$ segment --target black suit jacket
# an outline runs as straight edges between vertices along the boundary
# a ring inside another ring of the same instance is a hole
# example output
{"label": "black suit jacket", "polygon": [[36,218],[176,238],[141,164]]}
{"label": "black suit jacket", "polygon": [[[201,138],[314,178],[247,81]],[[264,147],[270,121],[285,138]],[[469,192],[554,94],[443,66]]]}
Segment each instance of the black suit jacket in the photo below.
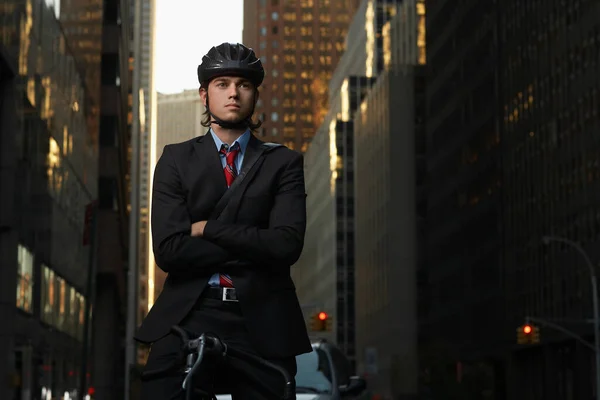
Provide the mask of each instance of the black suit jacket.
{"label": "black suit jacket", "polygon": [[[229,204],[218,219],[209,219],[213,209],[227,188],[222,166],[214,140],[210,134],[185,142],[166,146],[155,168],[153,186],[151,222],[154,254],[157,265],[168,274],[163,290],[139,329],[135,337],[139,342],[152,343],[168,334],[171,326],[180,322],[192,308],[213,273],[226,272],[232,277],[251,339],[263,357],[287,357],[311,351],[304,319],[290,274],[290,266],[296,262],[303,248],[306,223],[306,199],[302,155],[282,146],[262,152],[263,143],[252,135],[247,147],[240,176],[252,160],[258,158],[252,168],[233,192]],[[208,219],[202,238],[190,236],[191,223]]]}

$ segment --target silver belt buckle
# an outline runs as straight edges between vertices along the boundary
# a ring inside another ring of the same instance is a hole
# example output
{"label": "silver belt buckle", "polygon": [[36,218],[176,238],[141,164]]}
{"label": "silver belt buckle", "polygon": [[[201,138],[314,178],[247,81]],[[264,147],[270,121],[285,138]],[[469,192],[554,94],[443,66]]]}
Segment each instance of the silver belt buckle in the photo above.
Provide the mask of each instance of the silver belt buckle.
{"label": "silver belt buckle", "polygon": [[238,300],[235,292],[235,288],[223,287],[222,297],[222,301],[233,302],[238,302]]}

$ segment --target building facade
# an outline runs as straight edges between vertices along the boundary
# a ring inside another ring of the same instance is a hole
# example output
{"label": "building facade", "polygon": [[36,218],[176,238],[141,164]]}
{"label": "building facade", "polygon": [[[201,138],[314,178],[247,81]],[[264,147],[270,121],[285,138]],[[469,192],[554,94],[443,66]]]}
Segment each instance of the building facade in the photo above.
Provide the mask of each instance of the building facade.
{"label": "building facade", "polygon": [[373,390],[377,393],[399,399],[416,399],[418,392],[418,272],[423,262],[422,243],[424,239],[422,222],[426,201],[424,188],[425,118],[425,43],[424,38],[425,2],[404,0],[385,22],[381,35],[382,70],[354,116],[355,158],[355,221],[356,341],[358,370],[366,375]]}
{"label": "building facade", "polygon": [[169,94],[157,93],[157,157],[160,157],[165,146],[169,144],[182,142],[205,134],[209,129],[201,125],[204,114],[206,110],[201,100],[197,89],[191,89],[176,93]]}
{"label": "building facade", "polygon": [[261,90],[261,99],[257,105],[256,111],[262,121],[267,122],[261,133],[267,141],[278,142],[298,151],[306,151],[310,142],[316,131],[321,125],[328,110],[328,84],[339,59],[344,51],[344,40],[351,20],[358,6],[359,0],[286,0],[244,0],[244,19],[243,42],[254,49],[265,65],[266,75]]}
{"label": "building facade", "polygon": [[[529,317],[555,322],[590,342],[593,337],[592,325],[564,322],[583,320],[593,314],[588,267],[577,245],[595,265],[598,259],[598,134],[598,67],[600,51],[600,5],[593,1],[555,2],[467,2],[457,7],[454,2],[442,1],[431,6],[427,23],[428,61],[431,73],[427,92],[428,172],[430,196],[428,213],[427,310],[422,315],[423,364],[429,365],[430,386],[441,393],[456,389],[466,397],[472,392],[492,391],[501,398],[553,399],[594,397],[593,354],[584,345],[547,326],[541,326],[540,344],[518,346],[515,331]],[[547,245],[543,239],[546,235],[553,238]],[[444,24],[451,18],[456,24]]]}
{"label": "building facade", "polygon": [[[0,115],[3,171],[2,175],[3,211],[1,257],[8,267],[3,269],[3,311],[6,315],[7,331],[1,335],[9,338],[2,346],[2,375],[10,377],[11,385],[2,385],[0,398],[36,398],[69,394],[72,398],[94,386],[97,399],[121,397],[123,388],[123,372],[121,331],[124,324],[124,280],[127,252],[127,226],[126,177],[127,171],[129,68],[127,57],[119,58],[119,54],[128,54],[128,4],[115,0],[107,0],[100,7],[101,15],[76,11],[81,4],[72,3],[73,9],[44,4],[34,8],[29,1],[3,1],[0,5],[3,110]],[[99,49],[95,42],[92,50],[79,42],[87,40],[77,33],[94,34],[104,38]],[[66,31],[59,21],[63,10],[69,24]],[[88,75],[86,68],[92,64],[98,69]],[[76,15],[85,17],[78,28]],[[119,14],[127,19],[125,23],[118,22]],[[97,78],[96,86],[89,84],[93,77]],[[99,335],[97,327],[108,333]]]}
{"label": "building facade", "polygon": [[397,1],[376,2],[366,0],[361,2],[351,24],[346,39],[346,51],[341,58],[328,84],[329,107],[323,121],[306,153],[307,205],[308,221],[305,247],[293,275],[309,328],[316,312],[326,311],[331,319],[329,332],[310,332],[315,336],[326,337],[334,341],[354,364],[356,352],[355,343],[355,283],[354,174],[354,129],[353,116],[375,80],[373,76],[383,69],[383,43],[381,39],[369,42],[368,37],[381,35],[384,24],[397,10]]}
{"label": "building facade", "polygon": [[[456,371],[469,370],[469,375],[484,377],[478,380],[479,390],[494,390],[488,377],[499,366],[484,361],[474,365],[468,357],[499,344],[504,309],[502,300],[501,193],[500,133],[498,129],[497,108],[496,62],[497,58],[496,9],[498,2],[468,2],[458,6],[448,1],[434,3],[427,11],[427,58],[429,77],[427,88],[427,170],[428,190],[426,266],[422,273],[427,282],[427,299],[421,310],[420,336],[422,369],[429,374],[427,385],[442,393],[457,389]],[[480,335],[478,327],[486,326],[488,334]],[[450,19],[456,23],[447,24]]]}
{"label": "building facade", "polygon": [[[293,274],[299,296],[308,320],[318,311],[326,311],[332,317],[331,332],[311,332],[315,336],[323,336],[336,342],[355,364],[358,372],[367,374],[375,392],[409,397],[416,395],[416,328],[416,275],[420,257],[417,247],[420,243],[418,211],[424,211],[423,175],[424,129],[424,77],[422,69],[412,67],[424,62],[424,6],[421,2],[367,1],[361,3],[350,27],[346,41],[348,45],[329,83],[329,111],[306,153],[307,205],[308,221],[305,248]],[[402,150],[399,162],[396,156],[383,156],[389,146]],[[385,288],[390,277],[396,277],[394,287]],[[389,190],[386,175],[398,190]],[[396,236],[401,237],[391,246],[389,241]],[[382,248],[383,239],[388,240],[388,247]]]}
{"label": "building facade", "polygon": [[1,293],[2,333],[0,374],[9,379],[0,386],[0,398],[39,398],[50,391],[55,394],[78,392],[81,368],[84,313],[88,295],[86,284],[93,257],[92,247],[83,243],[85,207],[98,197],[98,151],[87,129],[86,119],[84,79],[68,46],[53,9],[45,6],[37,8],[35,14],[25,1],[1,1],[0,6],[0,92],[2,108],[0,112],[0,180],[1,190],[0,225]]}
{"label": "building facade", "polygon": [[[139,304],[146,304],[147,308],[143,316],[136,322],[140,323],[154,303],[155,282],[153,254],[151,250],[150,219],[150,194],[154,165],[157,159],[156,134],[156,93],[154,85],[154,62],[155,52],[154,47],[156,31],[155,27],[156,15],[156,0],[142,0],[139,24],[134,28],[141,31],[137,33],[140,38],[139,47],[135,50],[140,70],[136,86],[142,107],[140,115],[139,148],[139,173],[137,186],[139,203],[139,232],[137,240],[138,255],[137,253],[138,273],[140,277],[139,298]],[[144,292],[147,296],[141,296]]]}
{"label": "building facade", "polygon": [[[498,34],[501,41],[498,51],[499,106],[497,110],[503,160],[501,177],[503,209],[503,278],[506,296],[506,343],[513,351],[506,351],[507,397],[521,396],[532,399],[592,398],[595,392],[594,365],[594,352],[560,332],[541,326],[540,345],[515,347],[515,339],[508,328],[521,325],[526,315],[553,321],[583,320],[593,315],[589,266],[574,246],[553,242],[546,244],[541,239],[546,236],[569,240],[580,245],[595,267],[600,259],[600,136],[600,79],[597,72],[600,67],[600,4],[596,1],[550,2],[546,4],[531,2],[519,13],[516,1],[508,1],[498,8]],[[565,327],[593,343],[593,324],[567,324]]]}

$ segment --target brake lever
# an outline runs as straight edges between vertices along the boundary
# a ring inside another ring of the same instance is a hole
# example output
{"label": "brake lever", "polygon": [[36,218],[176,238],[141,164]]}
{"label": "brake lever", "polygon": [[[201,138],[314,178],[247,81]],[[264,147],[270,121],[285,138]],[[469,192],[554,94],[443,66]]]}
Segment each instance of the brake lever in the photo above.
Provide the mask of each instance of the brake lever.
{"label": "brake lever", "polygon": [[224,356],[227,354],[227,349],[228,351],[227,345],[219,338],[215,336],[206,335],[205,338],[207,344],[210,349],[211,352],[216,353],[217,353]]}

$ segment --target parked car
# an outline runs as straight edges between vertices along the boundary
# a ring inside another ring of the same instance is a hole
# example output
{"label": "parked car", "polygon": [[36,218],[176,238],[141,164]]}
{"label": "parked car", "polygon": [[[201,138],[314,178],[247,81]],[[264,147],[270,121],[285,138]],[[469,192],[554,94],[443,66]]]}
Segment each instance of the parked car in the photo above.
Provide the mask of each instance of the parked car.
{"label": "parked car", "polygon": [[[357,376],[353,376],[348,359],[335,345],[324,340],[319,340],[312,343],[313,352],[297,356],[296,393],[297,400],[361,400],[367,398],[366,380]],[[218,395],[217,400],[231,400],[231,395]]]}

